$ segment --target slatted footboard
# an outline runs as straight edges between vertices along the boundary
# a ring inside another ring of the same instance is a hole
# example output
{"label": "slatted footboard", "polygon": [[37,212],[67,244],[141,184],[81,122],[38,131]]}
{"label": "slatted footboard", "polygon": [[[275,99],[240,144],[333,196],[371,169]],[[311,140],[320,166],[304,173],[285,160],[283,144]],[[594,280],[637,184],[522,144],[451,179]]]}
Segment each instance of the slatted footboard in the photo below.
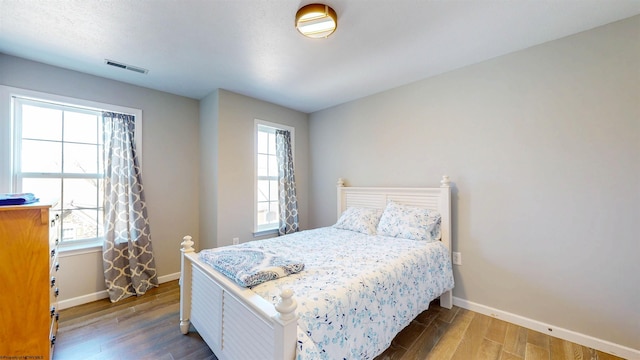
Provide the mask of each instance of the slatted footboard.
{"label": "slatted footboard", "polygon": [[297,324],[295,313],[296,304],[290,290],[284,290],[279,303],[276,307],[250,290],[240,287],[204,264],[200,262],[193,248],[191,237],[186,236],[182,244],[182,259],[180,327],[183,334],[188,333],[191,323],[219,359],[260,359],[289,360],[295,358],[295,351]]}

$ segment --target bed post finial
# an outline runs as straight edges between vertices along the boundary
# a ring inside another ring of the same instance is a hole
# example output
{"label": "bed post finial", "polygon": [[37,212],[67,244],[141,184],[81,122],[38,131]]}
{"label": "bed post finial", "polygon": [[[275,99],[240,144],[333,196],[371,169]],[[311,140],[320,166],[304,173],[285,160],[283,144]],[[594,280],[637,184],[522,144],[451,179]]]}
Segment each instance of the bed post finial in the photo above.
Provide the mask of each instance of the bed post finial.
{"label": "bed post finial", "polygon": [[343,178],[339,178],[337,182],[337,186],[340,187],[344,187],[344,182]]}
{"label": "bed post finial", "polygon": [[441,186],[439,187],[450,187],[450,181],[449,176],[445,175],[442,178],[441,182]]}
{"label": "bed post finial", "polygon": [[280,300],[275,307],[279,314],[279,317],[284,321],[292,319],[295,317],[295,310],[297,307],[297,303],[292,297],[294,292],[290,289],[283,289],[280,295]]}
{"label": "bed post finial", "polygon": [[194,243],[191,236],[188,235],[183,237],[183,241],[181,244],[181,251],[184,253],[188,253],[193,252],[195,251],[193,247]]}

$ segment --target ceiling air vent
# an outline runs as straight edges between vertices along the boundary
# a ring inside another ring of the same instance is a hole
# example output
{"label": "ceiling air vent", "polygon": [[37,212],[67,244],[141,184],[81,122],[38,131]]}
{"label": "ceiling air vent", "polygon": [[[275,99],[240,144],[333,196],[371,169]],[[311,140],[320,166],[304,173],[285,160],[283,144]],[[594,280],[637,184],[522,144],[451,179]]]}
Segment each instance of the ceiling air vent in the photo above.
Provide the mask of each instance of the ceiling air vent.
{"label": "ceiling air vent", "polygon": [[149,70],[142,68],[138,67],[129,65],[111,60],[107,59],[105,59],[105,64],[123,69],[124,69],[132,71],[143,74],[147,74]]}

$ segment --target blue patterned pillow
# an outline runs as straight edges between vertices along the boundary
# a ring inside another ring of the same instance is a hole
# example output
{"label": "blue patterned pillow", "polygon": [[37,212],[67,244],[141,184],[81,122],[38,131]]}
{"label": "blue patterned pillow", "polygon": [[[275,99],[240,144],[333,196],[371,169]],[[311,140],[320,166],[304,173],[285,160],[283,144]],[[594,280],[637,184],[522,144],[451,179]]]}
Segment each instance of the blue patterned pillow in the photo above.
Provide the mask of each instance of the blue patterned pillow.
{"label": "blue patterned pillow", "polygon": [[348,207],[343,213],[338,221],[333,227],[335,228],[353,231],[371,235],[376,235],[376,228],[381,214],[380,210],[366,208]]}
{"label": "blue patterned pillow", "polygon": [[440,238],[440,230],[441,216],[437,211],[433,210],[398,204],[394,202],[390,201],[387,205],[380,219],[377,229],[378,235],[416,240],[429,241],[438,241]]}

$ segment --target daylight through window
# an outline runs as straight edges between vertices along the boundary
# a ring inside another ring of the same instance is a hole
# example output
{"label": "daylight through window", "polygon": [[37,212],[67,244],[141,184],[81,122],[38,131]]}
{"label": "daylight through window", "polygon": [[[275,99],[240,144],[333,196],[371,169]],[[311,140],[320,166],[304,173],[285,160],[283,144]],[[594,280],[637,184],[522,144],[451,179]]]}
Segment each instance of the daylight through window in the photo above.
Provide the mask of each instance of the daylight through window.
{"label": "daylight through window", "polygon": [[82,108],[27,99],[16,98],[14,102],[14,123],[16,127],[15,160],[16,191],[33,193],[42,200],[59,200],[55,209],[61,216],[62,242],[83,242],[95,240],[103,237],[103,168],[102,121],[101,112]]}
{"label": "daylight through window", "polygon": [[255,148],[256,180],[255,205],[255,218],[254,235],[257,236],[269,234],[274,232],[277,233],[279,226],[279,166],[276,151],[276,130],[285,130],[290,132],[292,152],[294,153],[295,129],[289,126],[264,121],[255,119],[255,131],[256,141]]}
{"label": "daylight through window", "polygon": [[278,228],[279,219],[278,206],[278,167],[276,155],[276,151],[275,132],[276,128],[258,124],[257,127],[257,158],[256,162],[257,166],[257,192],[256,231],[264,231]]}

